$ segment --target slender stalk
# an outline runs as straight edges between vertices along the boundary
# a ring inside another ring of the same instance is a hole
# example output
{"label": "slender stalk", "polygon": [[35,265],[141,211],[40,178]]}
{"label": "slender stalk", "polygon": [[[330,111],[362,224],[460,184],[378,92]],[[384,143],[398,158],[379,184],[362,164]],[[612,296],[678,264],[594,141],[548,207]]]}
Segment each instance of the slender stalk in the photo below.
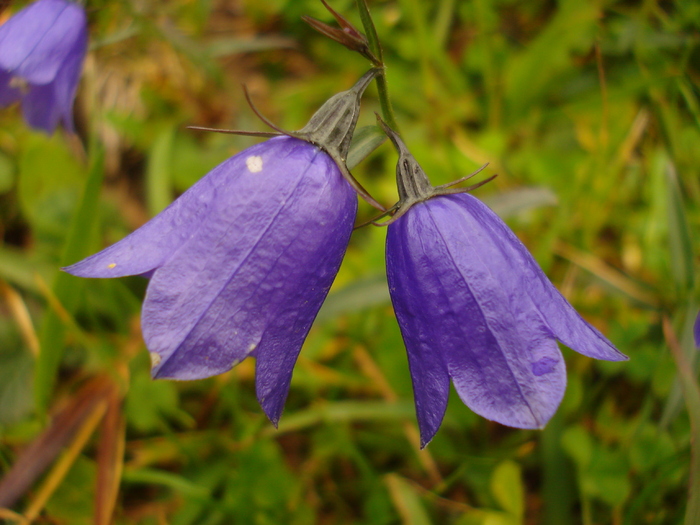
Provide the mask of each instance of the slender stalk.
{"label": "slender stalk", "polygon": [[379,65],[381,72],[376,78],[377,87],[380,105],[384,121],[394,130],[398,132],[399,128],[391,104],[388,92],[388,85],[386,77],[386,68],[384,64],[382,50],[377,33],[368,8],[367,0],[356,0],[361,19],[369,44],[370,50],[379,61]]}
{"label": "slender stalk", "polygon": [[379,39],[368,8],[367,0],[356,0],[361,19],[369,44],[371,52],[375,55],[381,64],[383,64],[383,55]]}
{"label": "slender stalk", "polygon": [[689,479],[688,498],[685,517],[685,525],[700,523],[700,453],[698,449],[700,445],[700,389],[692,371],[693,369],[685,354],[668,317],[664,316],[662,320],[662,326],[667,345],[676,363],[690,421],[691,429],[691,455]]}

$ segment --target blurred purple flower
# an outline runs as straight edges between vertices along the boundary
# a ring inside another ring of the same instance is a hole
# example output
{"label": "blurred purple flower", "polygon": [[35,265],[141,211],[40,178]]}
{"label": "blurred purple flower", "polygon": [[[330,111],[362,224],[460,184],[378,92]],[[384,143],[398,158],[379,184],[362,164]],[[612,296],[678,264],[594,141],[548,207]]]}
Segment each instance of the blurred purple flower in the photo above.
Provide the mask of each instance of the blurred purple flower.
{"label": "blurred purple flower", "polygon": [[696,347],[700,348],[700,312],[699,312],[694,325],[694,338]]}
{"label": "blurred purple flower", "polygon": [[313,116],[309,125],[294,136],[326,137],[316,144],[289,136],[276,137],[241,152],[215,168],[156,217],[118,243],[64,270],[76,276],[101,278],[140,275],[150,278],[142,311],[142,332],[153,361],[152,377],[191,380],[224,373],[250,355],[256,357],[256,393],[262,408],[276,426],[284,406],[296,358],[339,268],[352,231],[357,208],[357,195],[333,158],[346,155],[359,110],[360,96],[376,73],[370,72],[352,89],[335,96]]}
{"label": "blurred purple flower", "polygon": [[29,126],[52,134],[60,119],[68,131],[73,131],[72,107],[87,47],[88,40],[86,18],[83,7],[65,0],[38,0],[15,14],[0,27],[0,108],[21,100],[24,118]]}
{"label": "blurred purple flower", "polygon": [[387,275],[391,297],[407,350],[423,447],[430,441],[440,426],[447,406],[450,378],[463,402],[477,414],[505,425],[521,428],[542,428],[555,412],[564,394],[566,383],[565,364],[556,340],[589,357],[615,361],[627,359],[602,334],[583,319],[549,281],[522,243],[501,219],[475,197],[444,186],[433,188],[422,170],[396,135],[390,134],[401,154],[397,171],[401,200],[396,218],[389,221],[386,246]]}

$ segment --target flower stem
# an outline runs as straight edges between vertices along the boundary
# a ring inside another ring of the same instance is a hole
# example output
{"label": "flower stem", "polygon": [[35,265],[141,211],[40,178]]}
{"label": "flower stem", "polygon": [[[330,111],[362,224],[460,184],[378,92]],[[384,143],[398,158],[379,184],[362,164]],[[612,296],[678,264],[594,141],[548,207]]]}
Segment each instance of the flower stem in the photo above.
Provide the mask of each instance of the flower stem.
{"label": "flower stem", "polygon": [[370,49],[379,62],[378,66],[381,68],[381,72],[376,78],[377,87],[380,104],[384,121],[394,130],[398,132],[399,128],[394,115],[388,92],[388,85],[386,77],[386,68],[384,64],[382,50],[376,30],[367,4],[367,0],[356,0],[361,19],[369,44]]}

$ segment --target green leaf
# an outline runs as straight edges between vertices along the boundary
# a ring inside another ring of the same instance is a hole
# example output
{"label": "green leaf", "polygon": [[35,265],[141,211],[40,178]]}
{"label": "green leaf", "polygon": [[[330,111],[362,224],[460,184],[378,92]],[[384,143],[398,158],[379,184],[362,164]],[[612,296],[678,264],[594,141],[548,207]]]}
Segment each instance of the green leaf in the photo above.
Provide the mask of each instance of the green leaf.
{"label": "green leaf", "polygon": [[612,506],[621,505],[628,497],[632,488],[628,478],[629,468],[625,456],[616,451],[601,447],[596,447],[589,469],[581,474],[581,487],[583,491],[602,500]]}
{"label": "green leaf", "polygon": [[494,471],[491,477],[491,491],[502,509],[506,511],[515,518],[517,523],[521,523],[524,511],[524,488],[522,482],[522,473],[519,465],[512,461],[507,460],[500,463]]}
{"label": "green leaf", "polygon": [[370,125],[372,126],[365,126],[356,130],[353,136],[346,163],[348,169],[352,169],[362,162],[366,157],[383,143],[388,138],[378,126]]}
{"label": "green leaf", "polygon": [[168,127],[157,136],[151,148],[148,159],[148,165],[146,175],[147,199],[149,215],[155,216],[168,206],[172,201],[172,190],[171,161],[173,149],[174,127]]}
{"label": "green leaf", "polygon": [[395,474],[389,474],[385,476],[385,482],[389,490],[393,503],[402,519],[402,525],[430,525],[431,521],[426,511],[414,486],[401,477]]}
{"label": "green leaf", "polygon": [[[103,166],[104,156],[102,150],[95,140],[91,148],[91,163],[80,204],[72,220],[61,261],[61,266],[66,266],[78,261],[88,255],[91,243],[91,238],[96,229],[101,185],[103,177]],[[56,312],[51,309],[46,312],[40,331],[40,353],[37,360],[35,380],[35,396],[37,408],[43,414],[48,407],[59,366],[64,353],[64,323]],[[77,305],[85,281],[60,271],[53,284],[53,294],[69,314],[73,312]]]}
{"label": "green leaf", "polygon": [[62,238],[70,221],[70,217],[85,179],[85,169],[71,154],[66,144],[58,133],[50,138],[40,134],[31,134],[21,152],[18,165],[19,172],[18,189],[18,198],[21,211],[36,231],[42,234],[46,233],[54,237]]}
{"label": "green leaf", "polygon": [[531,187],[529,188],[520,188],[500,193],[484,198],[484,202],[496,213],[503,218],[507,218],[529,210],[545,206],[553,206],[557,204],[557,197],[549,188],[541,187]]}
{"label": "green leaf", "polygon": [[337,291],[332,292],[327,298],[317,316],[317,321],[324,321],[335,318],[343,314],[352,313],[367,309],[376,306],[389,303],[390,301],[386,277],[383,273],[382,275],[375,275],[359,279],[344,287]]}
{"label": "green leaf", "polygon": [[69,523],[73,525],[89,525],[94,523],[94,492],[96,473],[95,464],[82,456],[77,459],[64,480],[59,485],[46,506],[46,510],[49,520],[55,523]]}
{"label": "green leaf", "polygon": [[8,192],[13,188],[15,177],[15,168],[13,163],[9,157],[0,151],[0,195]]}
{"label": "green leaf", "polygon": [[683,198],[675,167],[672,161],[667,158],[665,167],[668,201],[668,228],[671,268],[677,288],[685,295],[693,291],[695,282],[694,269],[694,260],[691,235],[686,214]]}
{"label": "green leaf", "polygon": [[154,381],[144,369],[141,373],[136,374],[131,383],[125,405],[125,411],[127,422],[137,430],[144,433],[160,431],[168,428],[167,419],[181,419],[187,415],[179,410],[179,399],[175,383],[168,381]]}
{"label": "green leaf", "polygon": [[4,344],[0,348],[0,425],[4,425],[18,421],[28,414],[33,407],[31,381],[34,363],[32,357],[27,349],[22,344],[18,334],[13,330],[5,330],[10,327],[9,323],[1,323],[0,328],[0,337]]}
{"label": "green leaf", "polygon": [[179,475],[170,472],[146,468],[135,470],[125,470],[123,476],[123,481],[130,483],[138,483],[152,485],[160,485],[168,487],[172,489],[186,497],[201,500],[207,500],[210,496],[209,490],[205,487],[200,486]]}
{"label": "green leaf", "polygon": [[562,436],[562,447],[574,461],[577,465],[579,469],[584,470],[588,468],[591,462],[593,455],[593,444],[589,434],[582,426],[576,425],[565,430]]}

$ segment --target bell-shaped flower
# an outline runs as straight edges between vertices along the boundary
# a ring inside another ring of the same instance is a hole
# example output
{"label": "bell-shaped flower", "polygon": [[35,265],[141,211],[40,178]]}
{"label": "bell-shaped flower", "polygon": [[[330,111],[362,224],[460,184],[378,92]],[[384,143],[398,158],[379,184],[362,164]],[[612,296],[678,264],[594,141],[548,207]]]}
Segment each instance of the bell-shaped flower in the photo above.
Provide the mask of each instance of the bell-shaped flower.
{"label": "bell-shaped flower", "polygon": [[24,118],[29,126],[52,134],[60,119],[68,131],[73,131],[72,108],[87,48],[88,39],[86,17],[83,8],[77,4],[66,0],[39,0],[21,10],[0,26],[0,108],[21,100]]}
{"label": "bell-shaped flower", "polygon": [[497,215],[475,197],[447,186],[432,187],[425,174],[397,135],[385,127],[400,153],[397,174],[400,197],[396,214],[387,222],[386,261],[388,284],[395,312],[408,353],[422,446],[426,445],[438,430],[445,413],[451,380],[462,401],[477,414],[505,425],[521,428],[542,428],[555,412],[564,394],[566,382],[565,364],[557,340],[580,353],[598,359],[617,361],[627,359],[601,333],[584,320],[555,288],[517,237]]}
{"label": "bell-shaped flower", "polygon": [[[142,311],[142,332],[153,362],[152,377],[191,380],[224,373],[250,355],[256,357],[256,394],[268,418],[276,425],[283,409],[295,361],[320,307],[336,275],[350,239],[357,208],[357,196],[333,157],[344,157],[359,113],[360,96],[375,74],[372,70],[352,89],[333,97],[310,121],[316,124],[290,136],[278,136],[245,150],[219,165],[149,222],[119,242],[64,270],[76,276],[105,278],[138,275],[150,278]],[[329,134],[334,139],[312,143],[295,136],[320,138]]]}

